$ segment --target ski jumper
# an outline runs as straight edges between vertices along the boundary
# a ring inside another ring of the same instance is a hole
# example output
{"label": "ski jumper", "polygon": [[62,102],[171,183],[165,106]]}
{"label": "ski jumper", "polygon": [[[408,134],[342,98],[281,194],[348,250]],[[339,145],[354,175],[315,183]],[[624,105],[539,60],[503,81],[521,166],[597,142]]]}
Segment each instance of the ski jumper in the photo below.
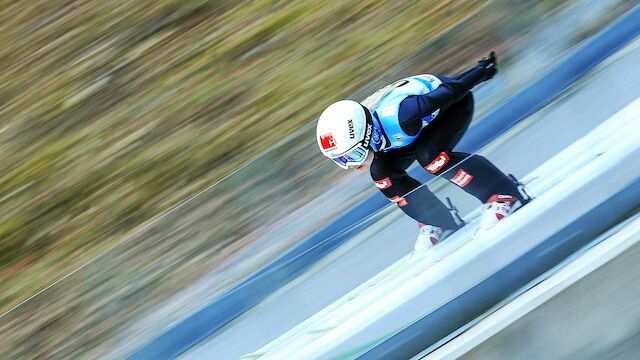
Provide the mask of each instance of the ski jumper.
{"label": "ski jumper", "polygon": [[509,195],[522,199],[515,183],[483,156],[452,151],[467,129],[473,117],[474,103],[471,89],[488,78],[484,68],[479,65],[452,78],[430,75],[420,75],[407,78],[390,85],[391,89],[370,108],[373,115],[374,129],[372,147],[374,151],[374,159],[369,170],[377,188],[400,207],[406,214],[421,223],[440,227],[444,229],[454,229],[458,227],[447,207],[425,186],[407,174],[406,170],[416,160],[429,173],[437,175],[447,172],[445,178],[484,203],[494,194]]}

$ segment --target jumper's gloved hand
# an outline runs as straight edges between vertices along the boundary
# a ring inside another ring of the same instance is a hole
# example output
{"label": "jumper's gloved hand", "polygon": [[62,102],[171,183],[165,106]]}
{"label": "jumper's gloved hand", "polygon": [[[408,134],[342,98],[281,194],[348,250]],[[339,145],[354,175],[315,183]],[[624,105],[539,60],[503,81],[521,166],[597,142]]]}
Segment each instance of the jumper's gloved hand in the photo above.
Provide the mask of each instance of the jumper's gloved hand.
{"label": "jumper's gloved hand", "polygon": [[497,72],[497,60],[496,55],[494,51],[493,51],[489,54],[488,58],[483,58],[482,60],[478,61],[478,65],[479,65],[484,68],[485,72],[485,78],[482,80],[485,81],[493,78]]}
{"label": "jumper's gloved hand", "polygon": [[429,100],[432,105],[442,109],[448,107],[454,102],[459,101],[463,97],[477,85],[494,77],[497,72],[497,59],[494,51],[492,51],[487,58],[480,60],[477,65],[470,69],[449,79],[443,80],[443,86],[439,87],[433,91],[428,93]]}

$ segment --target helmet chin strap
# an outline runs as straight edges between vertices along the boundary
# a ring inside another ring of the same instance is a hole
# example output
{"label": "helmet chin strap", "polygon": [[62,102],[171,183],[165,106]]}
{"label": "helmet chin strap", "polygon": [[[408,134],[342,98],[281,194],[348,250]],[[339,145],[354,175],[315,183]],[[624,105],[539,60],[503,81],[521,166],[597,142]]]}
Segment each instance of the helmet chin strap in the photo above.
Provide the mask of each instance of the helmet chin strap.
{"label": "helmet chin strap", "polygon": [[370,149],[371,149],[371,143],[373,128],[373,121],[372,116],[369,110],[361,104],[360,104],[365,114],[365,119],[366,123],[365,134],[362,144],[365,148]]}

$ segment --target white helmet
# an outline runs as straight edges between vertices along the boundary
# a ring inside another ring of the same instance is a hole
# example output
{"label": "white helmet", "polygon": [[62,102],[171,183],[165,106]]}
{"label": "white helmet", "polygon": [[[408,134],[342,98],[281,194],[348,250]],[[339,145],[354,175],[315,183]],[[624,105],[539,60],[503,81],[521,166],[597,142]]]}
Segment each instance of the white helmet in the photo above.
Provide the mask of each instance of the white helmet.
{"label": "white helmet", "polygon": [[371,114],[368,109],[356,101],[348,100],[343,100],[332,104],[324,110],[318,121],[317,128],[317,140],[319,148],[324,155],[332,160],[342,168],[346,169],[350,166],[358,166],[364,163],[368,155],[373,127]]}

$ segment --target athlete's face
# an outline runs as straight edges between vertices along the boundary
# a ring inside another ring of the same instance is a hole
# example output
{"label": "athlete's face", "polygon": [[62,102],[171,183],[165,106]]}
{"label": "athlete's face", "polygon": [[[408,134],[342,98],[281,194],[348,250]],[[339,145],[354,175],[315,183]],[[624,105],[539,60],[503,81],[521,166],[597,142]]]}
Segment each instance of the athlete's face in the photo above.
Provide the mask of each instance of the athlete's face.
{"label": "athlete's face", "polygon": [[373,156],[373,151],[369,151],[367,158],[363,164],[356,166],[351,166],[348,168],[352,168],[361,171],[367,170],[370,166],[373,160],[374,154]]}

